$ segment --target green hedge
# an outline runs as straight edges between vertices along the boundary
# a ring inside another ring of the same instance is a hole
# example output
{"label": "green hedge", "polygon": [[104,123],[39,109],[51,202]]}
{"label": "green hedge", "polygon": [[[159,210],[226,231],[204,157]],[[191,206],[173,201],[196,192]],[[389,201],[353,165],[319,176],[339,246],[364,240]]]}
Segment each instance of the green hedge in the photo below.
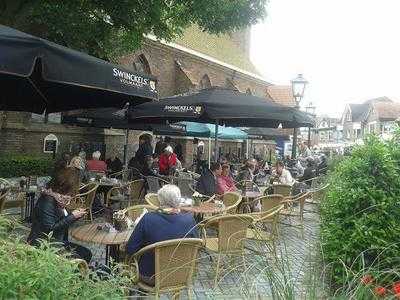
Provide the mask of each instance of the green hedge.
{"label": "green hedge", "polygon": [[50,247],[50,243],[44,243],[41,248],[35,248],[29,245],[16,234],[13,234],[13,224],[0,215],[0,299],[124,299],[124,287],[132,287],[130,273],[125,277],[116,273],[107,280],[100,280],[95,273],[91,272],[86,276],[82,276],[78,269],[77,264],[69,259],[56,248]]}
{"label": "green hedge", "polygon": [[395,142],[386,143],[379,140],[375,137],[369,137],[363,146],[358,146],[351,152],[350,156],[341,161],[330,174],[330,185],[326,197],[322,202],[321,209],[321,241],[324,260],[331,272],[334,286],[342,286],[368,273],[392,275],[380,280],[388,282],[400,279],[393,271],[399,264],[400,246],[399,242],[400,232],[400,174],[398,161],[400,145]]}
{"label": "green hedge", "polygon": [[45,176],[51,174],[54,163],[52,159],[41,157],[37,157],[17,155],[12,155],[8,156],[0,156],[0,177],[5,178],[13,177],[34,175],[41,176]]}

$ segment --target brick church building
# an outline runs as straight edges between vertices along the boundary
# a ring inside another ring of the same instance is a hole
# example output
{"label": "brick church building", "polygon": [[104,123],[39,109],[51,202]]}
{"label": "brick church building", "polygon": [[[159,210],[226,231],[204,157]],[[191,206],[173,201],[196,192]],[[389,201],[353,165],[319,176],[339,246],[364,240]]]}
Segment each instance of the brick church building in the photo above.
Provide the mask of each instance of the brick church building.
{"label": "brick church building", "polygon": [[[259,74],[249,58],[250,38],[250,29],[244,30],[230,34],[216,36],[202,32],[194,26],[187,29],[182,37],[171,43],[160,41],[151,36],[147,36],[139,50],[118,59],[118,63],[139,72],[150,74],[158,78],[157,87],[160,97],[164,97],[213,86],[220,86],[263,97],[268,96],[281,104],[294,106],[290,86],[276,86],[267,81]],[[96,149],[102,150],[106,157],[118,155],[122,159],[124,136],[124,131],[109,129],[83,128],[67,125],[61,123],[61,114],[39,115],[29,113],[13,112],[0,112],[0,155],[8,153],[15,153],[35,155],[52,155],[46,152],[45,141],[55,141],[57,145],[57,153],[73,151],[79,149],[84,149],[89,153]],[[186,165],[191,162],[192,143],[191,139],[180,139],[184,150]],[[132,131],[129,137],[129,157],[133,155],[138,136],[142,132]],[[241,149],[240,141],[222,143],[222,147],[230,147]]]}

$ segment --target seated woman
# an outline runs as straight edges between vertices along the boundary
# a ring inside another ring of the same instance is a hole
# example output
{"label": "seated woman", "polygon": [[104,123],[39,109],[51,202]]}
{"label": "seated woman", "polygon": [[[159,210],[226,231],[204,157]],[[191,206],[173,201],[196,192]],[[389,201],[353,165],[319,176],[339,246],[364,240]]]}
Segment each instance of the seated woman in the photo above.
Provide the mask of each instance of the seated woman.
{"label": "seated woman", "polygon": [[[181,198],[181,192],[177,186],[168,184],[162,187],[158,192],[158,196],[161,208],[161,211],[146,213],[141,219],[137,225],[128,242],[126,250],[128,254],[133,254],[145,246],[158,242],[172,239],[183,238],[190,238],[198,236],[195,221],[191,213],[181,213],[179,209]],[[154,253],[147,252],[140,258],[139,265],[139,269],[141,276],[141,280],[150,285],[154,285],[154,276],[155,270],[154,257]]]}
{"label": "seated woman", "polygon": [[89,263],[92,256],[90,250],[82,246],[72,243],[68,241],[68,229],[71,224],[86,214],[85,209],[78,209],[69,214],[65,208],[77,192],[79,185],[79,175],[78,171],[72,168],[65,168],[57,171],[49,185],[49,189],[44,190],[38,200],[33,211],[31,232],[28,237],[28,243],[34,246],[39,246],[39,239],[48,239],[48,235],[52,232],[51,241],[60,243],[67,251],[72,252],[72,257],[83,259]]}
{"label": "seated woman", "polygon": [[222,174],[217,177],[217,193],[220,195],[225,194],[223,193],[235,191],[237,190],[234,181],[230,174],[230,168],[228,164],[224,164],[222,167],[222,172],[220,173]]}

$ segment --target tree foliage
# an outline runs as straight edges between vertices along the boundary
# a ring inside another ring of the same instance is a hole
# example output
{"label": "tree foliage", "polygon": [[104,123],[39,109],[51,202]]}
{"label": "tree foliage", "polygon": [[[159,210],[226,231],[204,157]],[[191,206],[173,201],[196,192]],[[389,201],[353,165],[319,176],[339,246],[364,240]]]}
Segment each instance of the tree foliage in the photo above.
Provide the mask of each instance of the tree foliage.
{"label": "tree foliage", "polygon": [[[394,141],[388,143],[380,141],[372,136],[365,140],[365,145],[356,147],[349,157],[340,162],[330,176],[330,186],[321,208],[321,240],[324,259],[332,273],[333,284],[342,285],[352,280],[367,270],[372,271],[394,273],[389,271],[395,269],[399,264],[400,245],[399,241],[400,231],[400,184],[399,155],[400,144]],[[398,280],[398,275],[393,278],[384,280]]]}
{"label": "tree foliage", "polygon": [[181,34],[185,28],[192,24],[197,24],[202,30],[215,34],[233,31],[255,23],[265,16],[265,5],[267,0],[106,0],[70,0],[66,1],[56,0],[0,0],[0,23],[13,27],[104,59],[110,59],[126,51],[132,51],[139,46],[145,34],[152,34],[161,39],[171,40]]}

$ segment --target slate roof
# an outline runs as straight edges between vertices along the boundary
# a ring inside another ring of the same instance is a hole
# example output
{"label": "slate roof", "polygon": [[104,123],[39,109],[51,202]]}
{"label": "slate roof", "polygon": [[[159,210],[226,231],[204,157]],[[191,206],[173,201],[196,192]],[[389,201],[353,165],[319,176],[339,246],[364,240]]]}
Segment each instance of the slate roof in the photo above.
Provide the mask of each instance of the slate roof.
{"label": "slate roof", "polygon": [[352,116],[352,122],[361,122],[365,117],[369,110],[369,104],[367,103],[363,103],[361,104],[349,104]]}
{"label": "slate roof", "polygon": [[379,120],[395,120],[400,117],[400,103],[392,101],[389,97],[382,97],[370,99],[360,104],[348,104],[351,110],[352,116],[352,122],[360,122],[365,121],[371,111],[374,111],[376,113]]}

